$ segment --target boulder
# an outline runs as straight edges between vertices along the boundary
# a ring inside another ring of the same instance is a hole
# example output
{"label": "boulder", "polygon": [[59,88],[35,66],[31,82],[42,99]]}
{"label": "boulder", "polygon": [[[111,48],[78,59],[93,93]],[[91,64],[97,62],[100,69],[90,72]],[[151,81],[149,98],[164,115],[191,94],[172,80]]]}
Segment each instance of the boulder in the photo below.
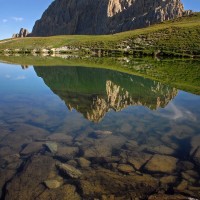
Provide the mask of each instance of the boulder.
{"label": "boulder", "polygon": [[57,151],[56,156],[57,156],[62,159],[65,160],[73,159],[78,153],[79,152],[79,148],[77,147],[63,146],[59,146]]}
{"label": "boulder", "polygon": [[44,145],[47,147],[48,151],[49,151],[54,154],[55,153],[57,152],[58,147],[57,143],[52,142],[48,142]]}
{"label": "boulder", "polygon": [[44,181],[45,186],[50,189],[54,189],[57,188],[61,186],[61,183],[59,181],[55,180],[48,180]]}
{"label": "boulder", "polygon": [[43,143],[39,142],[33,142],[28,144],[27,144],[25,148],[19,153],[23,156],[24,156],[36,153],[40,151],[42,149]]}
{"label": "boulder", "polygon": [[86,168],[90,166],[91,162],[88,160],[82,157],[81,157],[77,159],[78,165],[83,168]]}
{"label": "boulder", "polygon": [[134,171],[135,171],[133,167],[127,164],[119,164],[117,168],[120,172],[125,173],[130,173]]}
{"label": "boulder", "polygon": [[140,170],[140,169],[152,156],[153,155],[141,152],[134,152],[128,155],[128,163],[129,163],[134,166],[135,169]]}
{"label": "boulder", "polygon": [[65,185],[64,185],[58,188],[49,190],[50,189],[46,190],[45,190],[39,194],[38,193],[37,200],[51,200],[49,199],[54,200],[80,200],[82,199],[77,192],[76,187],[73,185],[67,184]]}
{"label": "boulder", "polygon": [[56,166],[60,172],[66,176],[73,178],[79,178],[82,174],[79,170],[74,167],[70,165],[61,163],[57,163]]}
{"label": "boulder", "polygon": [[163,173],[167,173],[169,174],[173,173],[176,169],[176,165],[178,160],[175,158],[171,156],[167,156],[155,154],[148,162],[145,166],[145,170],[153,172]]}

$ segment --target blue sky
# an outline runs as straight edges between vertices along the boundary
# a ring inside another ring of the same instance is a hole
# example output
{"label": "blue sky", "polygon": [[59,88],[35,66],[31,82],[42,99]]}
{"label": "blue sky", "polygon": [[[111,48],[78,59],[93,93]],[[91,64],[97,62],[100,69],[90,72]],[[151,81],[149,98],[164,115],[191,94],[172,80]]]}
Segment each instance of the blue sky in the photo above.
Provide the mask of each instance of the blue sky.
{"label": "blue sky", "polygon": [[[0,11],[0,39],[8,38],[12,36],[13,33],[18,33],[20,28],[26,28],[30,31],[31,31],[34,24],[37,19],[39,19],[44,11],[50,4],[53,0],[0,0],[0,6],[1,4]],[[196,11],[200,11],[200,0],[182,0],[183,4],[184,2],[185,9],[191,9]]]}

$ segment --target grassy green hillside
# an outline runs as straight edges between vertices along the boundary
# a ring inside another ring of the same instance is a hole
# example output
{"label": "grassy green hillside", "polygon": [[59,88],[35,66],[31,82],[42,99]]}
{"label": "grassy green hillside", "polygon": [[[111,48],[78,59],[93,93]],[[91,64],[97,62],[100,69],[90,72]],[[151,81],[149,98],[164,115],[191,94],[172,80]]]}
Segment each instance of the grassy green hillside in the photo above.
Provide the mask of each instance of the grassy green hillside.
{"label": "grassy green hillside", "polygon": [[11,39],[0,41],[0,52],[6,49],[9,49],[13,51],[16,49],[21,52],[28,52],[34,49],[38,49],[39,51],[42,49],[48,49],[57,48],[67,46],[72,49],[77,48],[81,51],[90,52],[95,49],[99,49],[125,51],[131,54],[136,52],[140,52],[144,53],[149,54],[160,51],[165,54],[172,55],[180,54],[189,55],[200,55],[200,13],[194,13],[193,15],[186,17],[178,18],[174,20],[165,22],[145,28],[116,34],[112,35],[102,35],[98,36],[90,35],[69,35],[61,36],[45,37],[25,38]]}

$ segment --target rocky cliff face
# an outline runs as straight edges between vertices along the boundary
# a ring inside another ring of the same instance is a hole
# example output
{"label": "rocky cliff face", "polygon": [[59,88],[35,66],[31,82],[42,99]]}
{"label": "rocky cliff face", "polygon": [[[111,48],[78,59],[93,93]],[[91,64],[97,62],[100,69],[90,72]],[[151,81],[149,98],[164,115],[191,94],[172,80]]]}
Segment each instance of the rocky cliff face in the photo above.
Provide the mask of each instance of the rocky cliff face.
{"label": "rocky cliff face", "polygon": [[41,19],[36,22],[32,32],[32,36],[46,36],[66,34],[109,34],[144,27],[149,26],[149,25],[184,15],[184,10],[183,5],[180,0],[110,0],[55,0],[44,13]]}

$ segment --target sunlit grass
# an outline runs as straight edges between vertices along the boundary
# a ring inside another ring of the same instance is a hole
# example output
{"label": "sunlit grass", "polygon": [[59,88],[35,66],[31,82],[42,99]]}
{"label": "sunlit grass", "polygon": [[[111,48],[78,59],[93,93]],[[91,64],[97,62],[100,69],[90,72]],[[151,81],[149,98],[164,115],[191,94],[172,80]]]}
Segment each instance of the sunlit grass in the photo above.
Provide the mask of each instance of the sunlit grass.
{"label": "sunlit grass", "polygon": [[167,51],[180,51],[188,53],[193,53],[198,54],[200,47],[200,13],[196,13],[191,16],[180,18],[155,25],[146,28],[110,35],[63,35],[48,37],[34,37],[26,38],[12,39],[5,41],[0,41],[0,50],[7,49],[44,49],[44,48],[48,49],[61,47],[66,46],[70,46],[84,48],[90,48],[113,49],[119,49],[119,44],[122,44],[125,40],[131,48],[136,49],[134,42],[134,38],[135,39],[142,35],[146,37],[153,45],[143,47],[142,44],[140,46],[147,51],[152,51],[152,52],[156,49],[161,49]]}

